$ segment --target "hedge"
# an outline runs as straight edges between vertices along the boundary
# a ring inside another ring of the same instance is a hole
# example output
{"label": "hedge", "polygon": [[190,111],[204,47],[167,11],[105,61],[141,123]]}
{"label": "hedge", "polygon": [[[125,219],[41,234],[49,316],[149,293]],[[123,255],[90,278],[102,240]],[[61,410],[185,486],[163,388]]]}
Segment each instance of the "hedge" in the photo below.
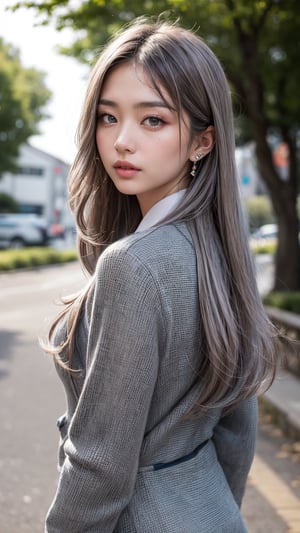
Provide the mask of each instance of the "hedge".
{"label": "hedge", "polygon": [[300,291],[296,291],[276,292],[275,291],[270,293],[264,297],[264,304],[270,306],[278,308],[299,314],[300,314]]}
{"label": "hedge", "polygon": [[258,254],[268,254],[272,255],[275,254],[276,248],[276,244],[260,244],[262,245],[251,246],[250,244],[250,247],[252,251],[255,255]]}
{"label": "hedge", "polygon": [[[244,199],[245,210],[248,220],[250,233],[251,233],[262,225],[272,223],[277,223],[276,219],[272,205],[272,203],[269,196],[265,195],[257,195]],[[297,199],[297,210],[299,221],[300,219],[300,195]]]}
{"label": "hedge", "polygon": [[265,195],[256,196],[250,197],[244,200],[245,209],[247,214],[250,232],[251,233],[258,228],[263,225],[270,223],[276,223],[276,221],[273,210],[271,202],[269,197]]}
{"label": "hedge", "polygon": [[25,268],[44,265],[69,262],[74,261],[78,258],[76,250],[59,250],[48,247],[44,248],[40,247],[34,248],[27,248],[15,250],[0,250],[0,271],[8,271],[20,268]]}

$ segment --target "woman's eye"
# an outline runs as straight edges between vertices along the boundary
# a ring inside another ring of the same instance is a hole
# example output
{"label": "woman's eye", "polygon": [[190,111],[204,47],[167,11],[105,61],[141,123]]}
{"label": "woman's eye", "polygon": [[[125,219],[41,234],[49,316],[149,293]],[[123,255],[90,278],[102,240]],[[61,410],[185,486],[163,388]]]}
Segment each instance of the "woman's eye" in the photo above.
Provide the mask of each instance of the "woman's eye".
{"label": "woman's eye", "polygon": [[103,113],[98,115],[98,120],[99,120],[105,124],[111,124],[116,122],[116,118],[112,115],[107,113]]}
{"label": "woman's eye", "polygon": [[145,118],[144,123],[148,126],[153,127],[153,128],[161,126],[163,123],[164,125],[164,121],[158,117],[152,116]]}

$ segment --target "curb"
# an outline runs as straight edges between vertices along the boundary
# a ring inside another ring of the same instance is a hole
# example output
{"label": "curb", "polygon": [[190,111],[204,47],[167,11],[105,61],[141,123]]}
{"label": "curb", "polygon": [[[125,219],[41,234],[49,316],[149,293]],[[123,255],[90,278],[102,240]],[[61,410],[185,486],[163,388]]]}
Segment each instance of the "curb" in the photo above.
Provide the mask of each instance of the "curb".
{"label": "curb", "polygon": [[282,369],[271,386],[259,399],[265,410],[271,415],[273,422],[281,428],[285,436],[300,441],[300,380],[289,372]]}
{"label": "curb", "polygon": [[[271,416],[274,423],[281,428],[285,436],[300,441],[300,381],[298,373],[300,368],[299,353],[295,353],[285,354],[285,360],[286,368],[279,371],[271,387],[261,396],[260,400],[265,409]],[[287,334],[296,332],[296,336],[299,338],[300,328],[300,315],[298,314],[270,306],[264,306],[270,320],[276,324],[279,328],[283,328]]]}

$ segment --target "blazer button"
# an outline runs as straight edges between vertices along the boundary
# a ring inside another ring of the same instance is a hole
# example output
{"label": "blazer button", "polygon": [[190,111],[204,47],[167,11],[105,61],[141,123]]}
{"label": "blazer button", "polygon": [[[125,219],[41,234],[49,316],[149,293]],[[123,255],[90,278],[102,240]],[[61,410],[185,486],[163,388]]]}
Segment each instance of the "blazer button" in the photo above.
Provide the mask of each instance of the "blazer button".
{"label": "blazer button", "polygon": [[57,419],[57,423],[56,423],[58,428],[60,429],[64,428],[63,427],[66,423],[67,422],[67,418],[66,414],[65,414],[61,416]]}

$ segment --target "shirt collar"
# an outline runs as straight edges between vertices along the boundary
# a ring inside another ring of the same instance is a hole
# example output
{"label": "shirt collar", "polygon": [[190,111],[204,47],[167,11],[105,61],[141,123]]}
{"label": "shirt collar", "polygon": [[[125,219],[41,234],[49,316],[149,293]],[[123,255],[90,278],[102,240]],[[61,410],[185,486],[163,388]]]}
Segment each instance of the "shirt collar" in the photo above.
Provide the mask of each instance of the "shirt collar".
{"label": "shirt collar", "polygon": [[136,230],[136,232],[139,232],[147,230],[156,225],[163,219],[168,215],[177,207],[184,196],[187,189],[183,189],[165,197],[156,203],[146,214],[141,221],[139,225]]}

